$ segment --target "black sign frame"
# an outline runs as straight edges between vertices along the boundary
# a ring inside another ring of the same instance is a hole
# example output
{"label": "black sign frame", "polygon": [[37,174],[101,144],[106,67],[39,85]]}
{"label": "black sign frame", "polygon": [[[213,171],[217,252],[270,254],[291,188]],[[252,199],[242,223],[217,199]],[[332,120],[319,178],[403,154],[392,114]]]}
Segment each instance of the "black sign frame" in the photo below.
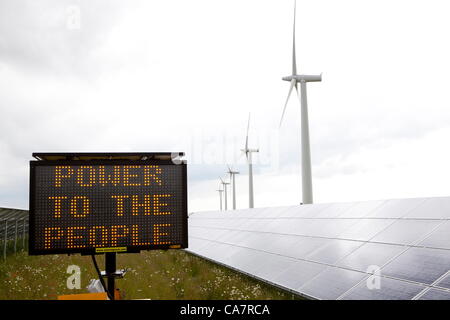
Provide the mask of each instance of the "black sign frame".
{"label": "black sign frame", "polygon": [[[55,160],[30,161],[29,208],[29,237],[28,241],[29,247],[28,249],[29,255],[67,254],[74,254],[79,253],[83,255],[103,254],[107,252],[132,253],[137,253],[143,250],[156,250],[179,249],[183,249],[188,247],[188,204],[187,181],[187,165],[185,160],[156,160],[152,159],[144,160],[124,160],[123,158],[119,160],[114,159],[108,160]],[[182,167],[182,175],[183,197],[182,201],[183,205],[183,209],[182,218],[183,222],[182,229],[183,231],[181,243],[165,245],[126,246],[126,250],[116,251],[99,251],[94,248],[55,249],[35,249],[34,242],[36,236],[35,219],[35,178],[35,168],[38,166],[57,166],[59,165],[71,165],[75,166],[86,165],[139,165],[170,165]]]}

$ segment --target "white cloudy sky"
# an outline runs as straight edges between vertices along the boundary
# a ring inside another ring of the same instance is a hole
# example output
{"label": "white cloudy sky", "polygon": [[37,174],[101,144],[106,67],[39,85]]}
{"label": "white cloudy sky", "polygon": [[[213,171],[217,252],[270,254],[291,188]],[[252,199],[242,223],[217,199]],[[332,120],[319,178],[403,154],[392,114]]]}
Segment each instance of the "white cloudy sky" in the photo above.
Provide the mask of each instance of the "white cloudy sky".
{"label": "white cloudy sky", "polygon": [[[237,179],[238,208],[248,204],[247,169],[239,151],[244,142],[248,112],[252,114],[250,144],[262,150],[255,158],[255,203],[257,207],[300,203],[300,111],[298,99],[291,99],[283,127],[277,128],[289,84],[280,78],[290,74],[291,58],[293,1],[265,0],[210,0],[130,1],[94,0],[49,1],[0,0],[0,207],[28,208],[28,164],[32,152],[123,151],[185,151],[189,162],[189,211],[214,209],[218,207],[217,183],[219,175],[224,176],[226,162],[233,163],[241,172]],[[297,15],[297,58],[299,71],[307,73],[323,73],[323,83],[309,83],[308,91],[312,153],[314,196],[316,202],[450,195],[450,94],[450,59],[448,1],[428,0],[365,1],[357,0],[299,0]]]}

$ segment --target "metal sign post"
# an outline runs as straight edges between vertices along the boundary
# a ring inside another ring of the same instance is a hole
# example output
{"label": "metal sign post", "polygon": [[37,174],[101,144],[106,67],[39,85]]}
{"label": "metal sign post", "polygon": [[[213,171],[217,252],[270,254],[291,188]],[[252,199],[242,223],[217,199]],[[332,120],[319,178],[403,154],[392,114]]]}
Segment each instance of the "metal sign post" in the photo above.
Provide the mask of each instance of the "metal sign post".
{"label": "metal sign post", "polygon": [[116,253],[105,253],[105,269],[107,280],[107,289],[109,292],[112,300],[115,300],[115,284],[116,262]]}
{"label": "metal sign post", "polygon": [[25,250],[25,227],[26,229],[25,221],[27,220],[23,219],[22,234],[22,250]]}
{"label": "metal sign post", "polygon": [[18,219],[15,219],[15,230],[14,245],[14,253],[18,252],[17,251],[17,245],[18,229]]}
{"label": "metal sign post", "polygon": [[5,224],[4,237],[4,260],[6,261],[7,242],[8,240],[7,233],[8,235],[8,222],[9,221],[5,220]]}

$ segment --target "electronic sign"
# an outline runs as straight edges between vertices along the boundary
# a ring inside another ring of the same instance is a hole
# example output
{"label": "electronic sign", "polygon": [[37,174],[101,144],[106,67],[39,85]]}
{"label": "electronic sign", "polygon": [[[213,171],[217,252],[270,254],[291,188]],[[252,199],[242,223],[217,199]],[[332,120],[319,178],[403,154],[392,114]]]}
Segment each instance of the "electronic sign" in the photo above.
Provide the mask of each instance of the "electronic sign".
{"label": "electronic sign", "polygon": [[169,160],[93,160],[88,161],[78,160],[30,161],[30,226],[29,253],[33,255],[42,254],[75,253],[90,254],[112,252],[139,252],[140,250],[182,248],[187,248],[187,174],[185,161],[177,164]]}

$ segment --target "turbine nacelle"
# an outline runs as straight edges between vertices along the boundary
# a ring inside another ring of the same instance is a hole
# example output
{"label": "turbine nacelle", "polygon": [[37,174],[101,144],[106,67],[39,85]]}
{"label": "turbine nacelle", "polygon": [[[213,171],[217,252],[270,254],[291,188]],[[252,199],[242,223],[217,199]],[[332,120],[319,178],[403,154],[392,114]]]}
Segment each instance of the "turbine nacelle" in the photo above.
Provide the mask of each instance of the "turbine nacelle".
{"label": "turbine nacelle", "polygon": [[296,82],[321,82],[322,80],[322,74],[318,75],[294,75],[283,77],[282,80],[290,82],[293,80],[296,80]]}
{"label": "turbine nacelle", "polygon": [[228,169],[227,173],[231,174],[229,175],[239,174],[239,171],[236,171],[231,168],[233,167],[231,167],[228,165],[227,164]]}
{"label": "turbine nacelle", "polygon": [[253,152],[259,152],[259,149],[253,149],[247,148],[249,149],[241,149],[242,152],[248,154],[246,153]]}

